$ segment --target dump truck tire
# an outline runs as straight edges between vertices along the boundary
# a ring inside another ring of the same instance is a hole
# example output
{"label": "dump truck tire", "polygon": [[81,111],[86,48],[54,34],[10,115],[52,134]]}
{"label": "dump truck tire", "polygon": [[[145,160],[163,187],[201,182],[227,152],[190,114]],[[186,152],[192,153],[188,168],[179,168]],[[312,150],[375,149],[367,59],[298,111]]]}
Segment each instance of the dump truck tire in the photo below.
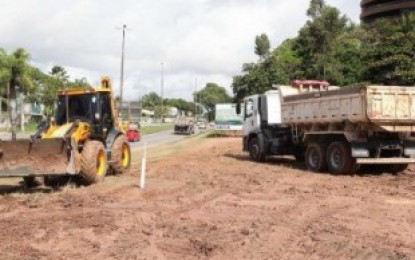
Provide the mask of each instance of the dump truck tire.
{"label": "dump truck tire", "polygon": [[97,141],[89,141],[84,144],[83,150],[81,154],[82,158],[81,163],[81,170],[80,174],[86,185],[93,184],[102,181],[105,177],[107,171],[108,165],[107,158],[104,146],[101,142]]}
{"label": "dump truck tire", "polygon": [[254,138],[250,140],[248,149],[249,149],[250,160],[257,162],[264,162],[266,161],[266,157],[265,153],[261,151],[260,147],[259,140],[258,138]]}
{"label": "dump truck tire", "polygon": [[305,162],[308,169],[309,170],[315,172],[321,172],[327,170],[326,153],[325,145],[323,144],[313,142],[313,143],[308,144],[305,154]]}
{"label": "dump truck tire", "polygon": [[28,177],[23,177],[23,181],[26,187],[29,188],[33,188],[44,185],[44,179],[41,177],[35,177],[32,176]]}
{"label": "dump truck tire", "polygon": [[125,172],[129,169],[131,162],[131,156],[130,147],[126,138],[124,135],[119,135],[115,140],[113,146],[111,150],[111,160],[110,165],[113,170],[115,174],[121,174]]}
{"label": "dump truck tire", "polygon": [[327,162],[330,173],[335,174],[354,174],[357,170],[356,159],[352,157],[350,147],[348,143],[344,141],[335,141],[330,144],[327,149]]}

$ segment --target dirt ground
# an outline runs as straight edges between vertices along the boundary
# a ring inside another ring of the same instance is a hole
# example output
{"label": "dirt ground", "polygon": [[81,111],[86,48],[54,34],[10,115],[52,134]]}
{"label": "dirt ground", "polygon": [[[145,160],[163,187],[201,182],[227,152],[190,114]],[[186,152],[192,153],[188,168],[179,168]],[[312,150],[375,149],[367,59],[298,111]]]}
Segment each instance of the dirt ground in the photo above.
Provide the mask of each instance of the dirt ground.
{"label": "dirt ground", "polygon": [[222,138],[205,141],[192,148],[165,159],[148,163],[148,180],[144,192],[138,188],[139,165],[135,164],[129,174],[106,178],[105,182],[88,187],[73,188],[65,187],[61,190],[52,192],[44,188],[24,192],[7,184],[0,184],[0,245],[0,259],[196,259],[200,258],[227,259],[415,259],[415,173],[410,170],[398,175],[372,175],[336,176],[310,173],[304,170],[303,166],[288,159],[272,159],[264,164],[250,162],[246,154],[241,152],[241,141],[237,138]]}

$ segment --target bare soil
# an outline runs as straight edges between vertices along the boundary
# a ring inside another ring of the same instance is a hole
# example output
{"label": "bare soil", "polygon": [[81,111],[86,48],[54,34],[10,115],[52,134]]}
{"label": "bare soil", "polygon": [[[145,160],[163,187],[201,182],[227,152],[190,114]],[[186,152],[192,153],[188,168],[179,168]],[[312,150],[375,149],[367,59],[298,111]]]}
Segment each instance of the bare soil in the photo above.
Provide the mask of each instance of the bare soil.
{"label": "bare soil", "polygon": [[44,188],[22,191],[9,184],[0,185],[0,238],[0,259],[193,259],[197,258],[230,259],[415,259],[415,175],[410,169],[400,174],[337,176],[306,172],[302,165],[286,158],[274,158],[263,164],[250,162],[246,154],[242,153],[240,138],[223,138],[209,140],[178,154],[149,164],[147,185],[144,191],[137,188],[139,167],[137,162],[130,172],[122,176],[111,176],[102,183],[88,187],[74,188],[66,187],[59,191],[52,192]]}

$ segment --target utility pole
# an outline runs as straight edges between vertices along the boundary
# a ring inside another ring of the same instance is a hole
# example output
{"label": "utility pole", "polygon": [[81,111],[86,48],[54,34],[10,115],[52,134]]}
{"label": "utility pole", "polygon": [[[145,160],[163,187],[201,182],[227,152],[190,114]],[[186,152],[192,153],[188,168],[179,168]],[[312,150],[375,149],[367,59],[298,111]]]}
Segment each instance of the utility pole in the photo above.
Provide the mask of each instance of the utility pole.
{"label": "utility pole", "polygon": [[197,91],[198,91],[197,87],[198,81],[197,83],[197,78],[195,78],[195,93],[194,97],[195,109],[195,119],[197,119],[197,112],[198,114],[197,110],[198,112],[197,107]]}
{"label": "utility pole", "polygon": [[125,47],[125,33],[127,26],[128,25],[123,24],[122,29],[122,49],[121,64],[120,83],[120,101],[118,114],[122,113],[121,112],[123,100],[123,92],[124,74],[124,65]]}
{"label": "utility pole", "polygon": [[161,120],[160,124],[164,123],[163,122],[163,111],[164,95],[164,64],[165,63],[161,62],[161,117],[160,115]]}

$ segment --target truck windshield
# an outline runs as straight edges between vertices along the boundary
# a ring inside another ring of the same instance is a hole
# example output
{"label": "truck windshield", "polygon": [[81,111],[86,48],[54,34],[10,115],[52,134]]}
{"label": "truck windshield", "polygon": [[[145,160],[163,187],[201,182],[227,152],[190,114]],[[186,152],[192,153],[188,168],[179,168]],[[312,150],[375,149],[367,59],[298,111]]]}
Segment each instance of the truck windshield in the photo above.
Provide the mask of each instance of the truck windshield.
{"label": "truck windshield", "polygon": [[[68,95],[68,97],[65,95],[59,96],[57,107],[56,122],[59,125],[65,124],[67,120],[67,115],[66,111],[68,107],[68,116],[69,122],[73,122],[77,120],[88,122],[92,122],[95,114],[96,106],[96,98],[95,94],[83,94],[81,95]],[[68,98],[68,105],[67,107],[65,103]]]}

